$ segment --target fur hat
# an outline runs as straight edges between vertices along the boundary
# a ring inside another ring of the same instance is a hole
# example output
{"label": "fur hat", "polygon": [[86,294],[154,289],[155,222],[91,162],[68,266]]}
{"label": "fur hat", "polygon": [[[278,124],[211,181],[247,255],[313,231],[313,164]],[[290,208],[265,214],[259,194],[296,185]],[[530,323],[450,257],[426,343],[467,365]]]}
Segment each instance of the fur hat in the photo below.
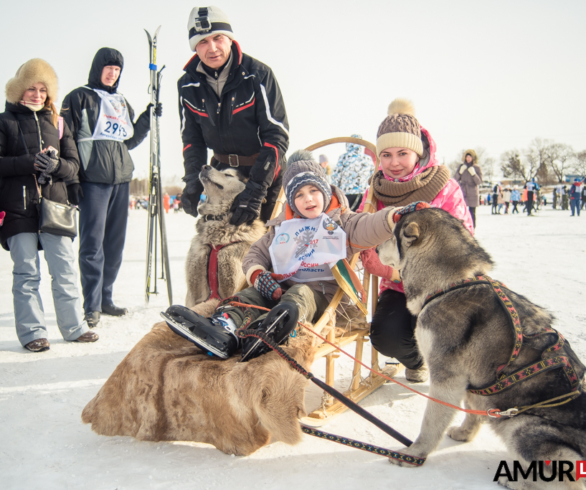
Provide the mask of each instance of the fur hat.
{"label": "fur hat", "polygon": [[474,149],[469,149],[465,151],[464,152],[462,156],[462,162],[465,163],[466,163],[466,156],[470,155],[472,159],[472,163],[475,164],[477,163],[477,155]]}
{"label": "fur hat", "polygon": [[415,112],[413,104],[409,101],[405,99],[397,98],[389,105],[388,114],[379,127],[377,135],[377,155],[380,155],[386,148],[395,147],[407,148],[416,152],[419,156],[423,156],[423,146],[421,138],[420,124],[415,117]]}
{"label": "fur hat", "polygon": [[220,8],[213,6],[207,7],[194,7],[189,15],[188,26],[190,46],[192,51],[196,51],[197,44],[203,39],[212,35],[223,34],[233,40],[234,38],[232,28],[226,15]]}
{"label": "fur hat", "polygon": [[284,174],[282,184],[285,191],[287,201],[290,207],[296,214],[301,215],[295,204],[295,194],[297,190],[306,185],[313,185],[321,191],[324,197],[324,208],[322,212],[328,209],[331,201],[332,193],[330,184],[327,181],[327,177],[322,167],[313,158],[311,152],[304,150],[298,150],[289,157],[287,164],[287,169]]}
{"label": "fur hat", "polygon": [[45,60],[37,58],[26,61],[17,71],[15,77],[11,79],[7,82],[5,91],[6,97],[6,101],[13,104],[17,104],[21,100],[24,93],[32,84],[40,82],[46,86],[48,97],[55,103],[57,96],[58,84],[57,75],[51,66]]}

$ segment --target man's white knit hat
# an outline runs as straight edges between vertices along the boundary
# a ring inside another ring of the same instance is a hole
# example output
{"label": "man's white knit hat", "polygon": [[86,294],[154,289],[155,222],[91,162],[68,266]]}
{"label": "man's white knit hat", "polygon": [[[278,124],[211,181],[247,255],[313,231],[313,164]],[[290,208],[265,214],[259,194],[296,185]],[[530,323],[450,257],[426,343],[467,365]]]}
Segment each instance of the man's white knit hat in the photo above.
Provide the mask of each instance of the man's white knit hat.
{"label": "man's white knit hat", "polygon": [[226,15],[220,8],[213,6],[207,7],[194,7],[189,15],[188,26],[190,46],[192,51],[196,51],[196,46],[199,42],[207,37],[218,34],[223,34],[233,40],[234,38],[232,28]]}

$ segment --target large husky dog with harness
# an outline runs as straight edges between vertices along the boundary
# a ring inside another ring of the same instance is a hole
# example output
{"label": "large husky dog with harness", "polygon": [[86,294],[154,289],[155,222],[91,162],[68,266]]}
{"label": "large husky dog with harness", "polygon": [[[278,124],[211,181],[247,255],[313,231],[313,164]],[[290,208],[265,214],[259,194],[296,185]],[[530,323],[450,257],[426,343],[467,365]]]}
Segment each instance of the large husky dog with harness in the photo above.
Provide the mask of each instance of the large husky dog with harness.
{"label": "large husky dog with harness", "polygon": [[[455,440],[466,442],[474,438],[483,422],[488,422],[522,464],[530,466],[533,461],[575,461],[586,459],[586,401],[584,377],[585,367],[562,336],[552,328],[553,316],[526,298],[486,276],[492,266],[492,260],[457,219],[441,209],[428,208],[402,215],[395,214],[394,237],[379,247],[380,261],[400,270],[410,311],[417,316],[416,339],[430,372],[430,396],[457,406],[463,401],[466,408],[478,413],[468,413],[462,426],[449,428],[448,435]],[[437,448],[457,410],[430,400],[427,405],[419,438],[403,453],[423,459]],[[510,481],[502,476],[498,482],[510,488],[535,488],[540,482]],[[564,481],[569,488],[584,488],[581,481],[574,482],[566,473]],[[392,459],[394,464],[405,464]]]}
{"label": "large husky dog with harness", "polygon": [[206,200],[199,205],[198,210],[200,216],[196,224],[196,235],[193,239],[185,263],[185,268],[187,285],[186,306],[191,307],[197,304],[210,300],[211,312],[219,300],[233,295],[243,283],[245,278],[242,268],[242,261],[252,244],[258,240],[266,231],[263,222],[257,219],[251,224],[235,226],[228,223],[231,216],[230,208],[235,198],[245,187],[246,180],[234,167],[220,171],[206,164],[201,170],[200,175]]}

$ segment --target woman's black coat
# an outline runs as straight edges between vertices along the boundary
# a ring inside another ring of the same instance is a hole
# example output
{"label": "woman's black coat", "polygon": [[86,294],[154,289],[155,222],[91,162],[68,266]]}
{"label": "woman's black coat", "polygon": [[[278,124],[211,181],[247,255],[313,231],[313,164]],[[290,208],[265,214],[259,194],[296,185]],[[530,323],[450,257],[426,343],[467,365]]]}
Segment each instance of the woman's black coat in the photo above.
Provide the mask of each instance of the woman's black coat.
{"label": "woman's black coat", "polygon": [[5,223],[0,228],[0,244],[8,251],[7,239],[21,233],[37,233],[39,226],[38,202],[39,198],[34,176],[39,177],[40,173],[34,167],[35,155],[42,150],[51,146],[59,151],[60,167],[52,175],[52,184],[41,185],[42,196],[54,202],[68,203],[66,183],[78,182],[79,160],[77,149],[67,124],[63,123],[63,134],[59,140],[59,130],[53,123],[53,113],[47,109],[35,112],[24,106],[6,102],[5,112],[0,114],[0,211],[6,211]]}

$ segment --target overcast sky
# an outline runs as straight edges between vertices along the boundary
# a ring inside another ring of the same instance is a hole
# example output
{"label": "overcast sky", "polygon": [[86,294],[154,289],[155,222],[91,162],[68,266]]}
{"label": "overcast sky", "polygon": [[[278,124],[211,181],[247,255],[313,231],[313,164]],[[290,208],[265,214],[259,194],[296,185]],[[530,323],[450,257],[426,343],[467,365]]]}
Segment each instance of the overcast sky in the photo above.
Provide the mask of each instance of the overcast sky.
{"label": "overcast sky", "polygon": [[[436,141],[440,160],[453,161],[463,148],[486,147],[488,155],[497,158],[508,149],[526,147],[534,137],[549,138],[572,145],[575,150],[586,150],[586,60],[586,1],[394,1],[298,0],[294,2],[214,0],[227,14],[243,51],[269,65],[278,79],[285,100],[290,126],[290,152],[327,138],[357,133],[375,143],[377,127],[385,116],[388,105],[397,96],[413,100],[420,123],[429,130]],[[94,52],[105,46],[119,49],[126,59],[119,89],[139,114],[148,103],[148,44],[143,28],[153,31],[161,24],[158,65],[166,65],[162,86],[164,113],[162,121],[162,169],[164,177],[183,175],[176,83],[191,56],[186,25],[192,7],[208,5],[185,1],[123,0],[104,2],[77,0],[30,0],[25,3],[3,0],[0,10],[0,36],[2,47],[0,81],[4,86],[24,61],[38,56],[54,66],[60,80],[59,105],[66,93],[86,82]],[[146,175],[148,167],[148,139],[132,153],[138,178]],[[330,147],[323,151],[334,162],[342,149]]]}

